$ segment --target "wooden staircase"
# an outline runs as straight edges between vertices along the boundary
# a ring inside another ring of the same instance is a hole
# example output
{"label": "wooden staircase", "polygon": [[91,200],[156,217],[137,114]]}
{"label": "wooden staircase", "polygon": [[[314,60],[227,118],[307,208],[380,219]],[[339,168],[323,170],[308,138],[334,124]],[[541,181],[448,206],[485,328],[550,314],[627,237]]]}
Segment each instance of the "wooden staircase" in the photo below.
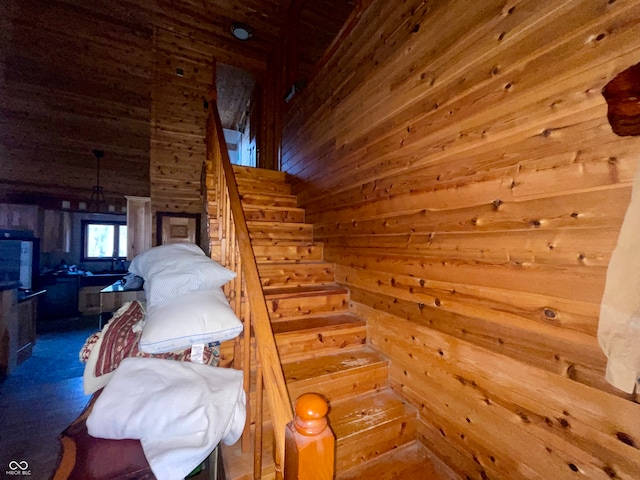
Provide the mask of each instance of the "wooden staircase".
{"label": "wooden staircase", "polygon": [[[415,409],[404,402],[387,386],[387,361],[367,346],[366,322],[348,312],[349,289],[334,283],[333,265],[323,261],[322,245],[313,242],[313,226],[304,223],[304,211],[299,209],[282,172],[234,166],[235,173],[272,325],[291,400],[307,392],[321,393],[330,402],[329,423],[336,437],[336,478],[373,478],[365,465],[378,457],[393,461],[389,453],[396,449],[405,453],[415,446]],[[239,441],[235,446],[222,448],[227,480],[253,479],[253,452],[242,453]],[[268,407],[265,403],[262,479],[275,479]]]}

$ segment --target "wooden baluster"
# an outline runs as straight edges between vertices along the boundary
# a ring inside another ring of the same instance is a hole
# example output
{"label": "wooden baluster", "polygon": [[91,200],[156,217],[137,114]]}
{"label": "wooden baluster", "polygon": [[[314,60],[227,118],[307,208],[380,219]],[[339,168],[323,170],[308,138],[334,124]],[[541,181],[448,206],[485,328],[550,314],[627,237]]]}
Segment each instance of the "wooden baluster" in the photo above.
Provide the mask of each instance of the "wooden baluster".
{"label": "wooden baluster", "polygon": [[327,418],[328,406],[327,401],[320,395],[313,393],[308,393],[300,396],[296,402],[294,420],[288,424],[285,433],[285,453],[284,476],[285,480],[332,480],[334,473],[334,445],[335,441],[333,433],[328,426]]}
{"label": "wooden baluster", "polygon": [[284,480],[284,476],[283,472],[281,455],[279,449],[274,450],[274,460],[275,480]]}
{"label": "wooden baluster", "polygon": [[244,383],[243,387],[245,391],[247,400],[246,405],[246,416],[247,414],[242,441],[242,452],[245,453],[249,451],[250,445],[250,439],[251,409],[257,407],[251,405],[250,398],[250,387],[251,365],[251,325],[252,319],[250,315],[244,319],[243,344],[242,350],[243,352],[243,359],[242,361],[244,377]]}
{"label": "wooden baluster", "polygon": [[254,407],[255,411],[254,447],[254,469],[253,474],[255,480],[261,479],[262,475],[262,452],[263,424],[263,381],[261,365],[258,363],[256,367],[256,399]]}

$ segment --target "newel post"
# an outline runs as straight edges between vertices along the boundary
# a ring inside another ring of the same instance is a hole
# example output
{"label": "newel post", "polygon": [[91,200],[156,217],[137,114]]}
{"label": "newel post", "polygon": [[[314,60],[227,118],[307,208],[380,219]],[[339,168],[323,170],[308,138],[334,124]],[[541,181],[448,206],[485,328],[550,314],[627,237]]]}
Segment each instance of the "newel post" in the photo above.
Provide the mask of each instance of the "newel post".
{"label": "newel post", "polygon": [[327,421],[328,403],[322,396],[314,393],[302,394],[297,400],[295,408],[295,419],[287,425],[285,433],[285,449],[284,480],[330,480],[334,478],[335,439]]}

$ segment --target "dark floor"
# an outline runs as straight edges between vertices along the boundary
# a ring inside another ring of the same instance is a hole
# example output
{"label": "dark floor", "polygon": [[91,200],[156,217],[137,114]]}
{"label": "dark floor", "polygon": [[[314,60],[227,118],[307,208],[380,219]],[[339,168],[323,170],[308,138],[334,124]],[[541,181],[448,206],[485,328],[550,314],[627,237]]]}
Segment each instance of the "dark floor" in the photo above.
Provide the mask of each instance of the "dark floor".
{"label": "dark floor", "polygon": [[0,384],[0,474],[10,475],[10,464],[15,468],[16,462],[24,466],[26,461],[31,474],[27,477],[34,480],[49,479],[55,466],[59,450],[58,435],[82,410],[90,398],[84,395],[82,382],[83,366],[78,359],[78,353],[87,337],[98,329],[97,317],[86,317],[39,324],[37,340],[32,355]]}

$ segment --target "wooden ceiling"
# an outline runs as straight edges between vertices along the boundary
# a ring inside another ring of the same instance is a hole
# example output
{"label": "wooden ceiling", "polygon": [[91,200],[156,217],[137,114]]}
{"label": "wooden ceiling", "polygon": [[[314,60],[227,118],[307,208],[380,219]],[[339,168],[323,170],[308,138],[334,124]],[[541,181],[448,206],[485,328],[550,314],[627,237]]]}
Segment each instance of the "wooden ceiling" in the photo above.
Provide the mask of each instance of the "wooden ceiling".
{"label": "wooden ceiling", "polygon": [[[244,53],[238,58],[230,57],[220,57],[220,61],[228,64],[217,70],[217,84],[222,121],[225,128],[235,129],[241,119],[255,83],[255,74],[259,74],[263,69],[253,67],[267,64],[270,53],[276,48],[282,48],[282,38],[286,37],[291,38],[291,32],[296,32],[292,47],[296,69],[294,81],[308,82],[318,62],[354,8],[354,0],[291,0],[280,2],[260,0],[252,2],[211,1],[211,24],[215,26],[217,36],[229,36],[231,25],[235,22],[240,22],[250,26],[253,34],[249,40],[244,42],[233,40],[229,46],[230,51],[241,48]],[[253,60],[247,63],[249,53]]]}

